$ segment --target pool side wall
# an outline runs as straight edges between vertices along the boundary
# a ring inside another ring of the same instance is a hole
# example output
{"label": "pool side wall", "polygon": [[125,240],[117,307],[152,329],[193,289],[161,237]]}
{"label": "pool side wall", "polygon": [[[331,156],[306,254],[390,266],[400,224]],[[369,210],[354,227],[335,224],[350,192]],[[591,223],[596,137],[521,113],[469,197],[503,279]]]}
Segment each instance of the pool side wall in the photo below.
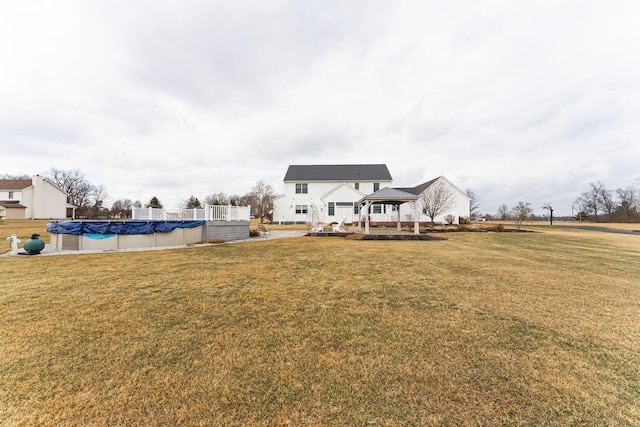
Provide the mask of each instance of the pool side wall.
{"label": "pool side wall", "polygon": [[179,228],[167,233],[162,233],[127,235],[121,234],[103,239],[95,239],[80,235],[50,233],[50,246],[55,250],[96,250],[113,251],[123,249],[181,246],[201,242],[205,242],[211,239],[222,239],[226,241],[249,239],[249,221],[236,221],[232,222],[222,221],[209,221],[200,226],[191,228]]}
{"label": "pool side wall", "polygon": [[208,221],[205,223],[206,227],[203,240],[207,241],[211,239],[222,239],[226,241],[243,240],[250,238],[250,221]]}

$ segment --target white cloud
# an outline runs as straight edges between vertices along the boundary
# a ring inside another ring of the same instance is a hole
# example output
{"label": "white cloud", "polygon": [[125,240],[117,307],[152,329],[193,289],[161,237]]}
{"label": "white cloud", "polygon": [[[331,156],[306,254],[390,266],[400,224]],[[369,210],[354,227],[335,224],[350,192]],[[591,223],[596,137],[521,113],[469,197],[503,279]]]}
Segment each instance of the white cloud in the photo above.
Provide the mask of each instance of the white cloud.
{"label": "white cloud", "polygon": [[22,1],[0,5],[0,145],[5,173],[41,173],[52,167],[82,170],[95,184],[104,184],[112,198],[150,199],[154,195],[173,206],[193,194],[201,198],[213,192],[245,193],[261,178],[279,188],[288,164],[319,163],[387,163],[397,185],[412,185],[442,174],[479,195],[482,210],[494,214],[500,204],[553,202],[558,214],[569,214],[571,203],[591,182],[602,181],[611,189],[637,183],[640,84],[640,57],[635,54],[640,31],[635,21],[640,5],[634,1],[602,2],[541,1],[532,3],[504,1],[297,2],[147,1]]}

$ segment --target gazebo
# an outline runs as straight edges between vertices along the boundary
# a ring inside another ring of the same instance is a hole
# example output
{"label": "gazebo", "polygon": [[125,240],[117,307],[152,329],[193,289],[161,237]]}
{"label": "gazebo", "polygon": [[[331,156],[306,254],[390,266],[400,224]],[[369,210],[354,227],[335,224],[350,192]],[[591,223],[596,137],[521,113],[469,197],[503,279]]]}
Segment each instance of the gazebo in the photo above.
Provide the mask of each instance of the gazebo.
{"label": "gazebo", "polygon": [[417,195],[393,188],[386,187],[364,197],[358,201],[359,210],[358,231],[362,231],[362,213],[365,212],[365,234],[369,234],[369,209],[372,204],[380,203],[395,206],[398,213],[397,220],[397,231],[401,231],[400,205],[407,203],[411,203],[414,211],[414,234],[419,234],[419,213],[417,210]]}

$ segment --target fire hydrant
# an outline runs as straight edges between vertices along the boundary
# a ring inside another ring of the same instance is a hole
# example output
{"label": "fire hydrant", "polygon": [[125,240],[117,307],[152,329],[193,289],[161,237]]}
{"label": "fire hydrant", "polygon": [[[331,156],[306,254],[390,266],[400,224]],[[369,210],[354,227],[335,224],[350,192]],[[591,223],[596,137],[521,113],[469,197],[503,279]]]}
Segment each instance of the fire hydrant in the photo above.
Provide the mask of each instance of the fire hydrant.
{"label": "fire hydrant", "polygon": [[10,241],[11,248],[11,254],[13,255],[17,255],[18,253],[18,245],[21,241],[22,240],[18,239],[17,235],[14,234],[7,238],[7,240]]}

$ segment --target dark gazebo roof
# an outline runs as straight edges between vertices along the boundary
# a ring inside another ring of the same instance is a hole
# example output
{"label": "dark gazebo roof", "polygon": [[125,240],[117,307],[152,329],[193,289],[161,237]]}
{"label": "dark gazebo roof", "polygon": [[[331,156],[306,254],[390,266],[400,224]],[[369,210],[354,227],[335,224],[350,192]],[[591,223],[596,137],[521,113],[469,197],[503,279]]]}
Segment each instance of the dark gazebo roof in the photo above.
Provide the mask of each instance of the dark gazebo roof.
{"label": "dark gazebo roof", "polygon": [[357,202],[361,205],[367,202],[375,203],[377,202],[389,204],[402,204],[408,202],[416,201],[418,199],[418,195],[409,193],[395,188],[386,187],[362,198]]}

